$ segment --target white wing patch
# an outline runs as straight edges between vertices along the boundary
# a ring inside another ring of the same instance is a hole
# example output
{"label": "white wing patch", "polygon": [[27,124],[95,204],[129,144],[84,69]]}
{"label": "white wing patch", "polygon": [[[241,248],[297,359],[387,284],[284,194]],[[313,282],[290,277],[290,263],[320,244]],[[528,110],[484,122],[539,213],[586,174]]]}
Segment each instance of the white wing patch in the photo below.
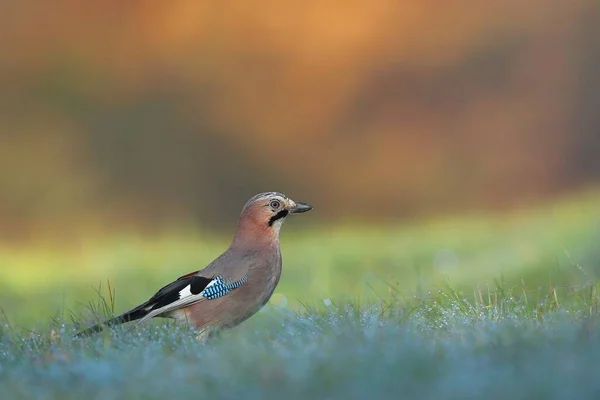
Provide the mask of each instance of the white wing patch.
{"label": "white wing patch", "polygon": [[249,275],[247,274],[239,280],[232,282],[225,280],[220,276],[216,276],[200,293],[194,295],[191,291],[191,284],[185,287],[179,291],[179,299],[160,308],[152,310],[146,315],[135,323],[129,330],[131,330],[144,321],[153,317],[200,302],[200,301],[211,300],[225,295],[237,288],[243,285],[248,281]]}
{"label": "white wing patch", "polygon": [[216,277],[218,278],[214,279],[210,282],[207,285],[204,289],[202,293],[204,293],[204,291],[212,286],[213,286],[220,283],[220,277]]}
{"label": "white wing patch", "polygon": [[[198,294],[196,295],[192,294],[191,289],[191,285],[189,285],[185,287],[179,292],[179,298],[180,300],[191,296],[198,296]],[[218,276],[217,279],[215,279],[209,282],[205,288],[199,295],[199,296],[203,297],[204,291],[205,290],[211,287],[220,283],[219,278]]]}
{"label": "white wing patch", "polygon": [[184,297],[192,296],[191,289],[191,285],[189,285],[187,286],[179,292],[179,299],[186,298]]}

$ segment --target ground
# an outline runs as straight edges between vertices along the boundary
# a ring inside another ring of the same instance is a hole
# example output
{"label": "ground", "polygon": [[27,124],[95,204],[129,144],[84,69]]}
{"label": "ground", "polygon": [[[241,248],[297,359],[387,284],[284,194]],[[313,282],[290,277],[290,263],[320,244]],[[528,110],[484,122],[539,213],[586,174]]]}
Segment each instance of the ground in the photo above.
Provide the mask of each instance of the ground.
{"label": "ground", "polygon": [[209,240],[198,234],[174,234],[147,241],[131,235],[85,243],[76,252],[40,246],[34,251],[7,249],[0,254],[1,305],[4,313],[0,330],[0,386],[3,399],[223,398],[266,399],[324,398],[331,399],[375,398],[406,399],[454,398],[579,399],[600,397],[597,363],[600,358],[600,326],[598,316],[598,280],[600,228],[599,195],[588,194],[506,215],[475,215],[383,228],[345,226],[298,233],[286,226],[282,235],[284,274],[273,301],[257,316],[205,344],[198,343],[189,328],[159,319],[128,333],[118,328],[86,340],[71,339],[78,328],[143,301],[164,283],[209,261],[220,252],[227,239]]}

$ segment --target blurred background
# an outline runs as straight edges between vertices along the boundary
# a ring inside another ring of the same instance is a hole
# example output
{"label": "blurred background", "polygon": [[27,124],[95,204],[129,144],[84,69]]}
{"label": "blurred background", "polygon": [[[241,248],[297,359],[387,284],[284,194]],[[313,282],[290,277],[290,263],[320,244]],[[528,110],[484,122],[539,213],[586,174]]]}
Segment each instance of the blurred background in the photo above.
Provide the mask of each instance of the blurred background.
{"label": "blurred background", "polygon": [[[556,233],[522,251],[538,264],[554,267],[568,242],[589,260],[600,238],[599,197],[594,191],[600,175],[600,2],[593,0],[390,1],[197,1],[19,1],[0,2],[0,211],[1,285],[5,286],[4,309],[15,310],[14,300],[27,284],[36,285],[53,300],[77,286],[81,298],[99,278],[128,283],[155,267],[157,282],[205,265],[228,241],[241,206],[254,193],[275,189],[316,206],[314,212],[286,224],[289,243],[289,276],[307,280],[304,289],[282,283],[283,297],[336,294],[337,273],[356,284],[366,271],[379,271],[379,276],[400,275],[416,266],[463,265],[470,278],[485,265],[491,277],[508,264],[521,272],[525,255],[508,262],[494,262],[524,243],[515,237],[534,238]],[[481,256],[468,263],[460,245]],[[363,257],[343,248],[342,241],[364,251]],[[425,228],[422,221],[441,221],[441,228]],[[499,240],[513,240],[514,247],[498,248]],[[157,288],[149,284],[138,293],[149,295]],[[483,237],[489,237],[486,247],[475,243]],[[316,281],[310,279],[312,269],[320,271]],[[352,264],[361,275],[347,272]]]}

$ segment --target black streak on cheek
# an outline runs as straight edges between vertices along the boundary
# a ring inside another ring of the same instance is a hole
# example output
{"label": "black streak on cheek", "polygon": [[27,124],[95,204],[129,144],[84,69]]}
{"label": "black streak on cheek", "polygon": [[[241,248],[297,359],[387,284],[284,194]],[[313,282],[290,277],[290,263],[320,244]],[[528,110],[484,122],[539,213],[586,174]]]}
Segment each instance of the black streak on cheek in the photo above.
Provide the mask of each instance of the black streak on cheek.
{"label": "black streak on cheek", "polygon": [[274,222],[287,216],[289,212],[286,210],[282,210],[280,211],[269,219],[269,226],[272,226]]}

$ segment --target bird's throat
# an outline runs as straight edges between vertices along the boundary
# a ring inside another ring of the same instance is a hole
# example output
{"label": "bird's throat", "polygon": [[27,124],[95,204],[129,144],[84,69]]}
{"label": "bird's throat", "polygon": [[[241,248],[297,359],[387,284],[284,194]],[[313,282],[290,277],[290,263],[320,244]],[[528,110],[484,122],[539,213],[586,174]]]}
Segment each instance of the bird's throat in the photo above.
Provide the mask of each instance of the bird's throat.
{"label": "bird's throat", "polygon": [[232,246],[242,249],[252,249],[253,252],[256,249],[268,249],[280,246],[279,245],[279,234],[284,218],[280,218],[271,224],[268,224],[264,222],[260,224],[243,224],[239,226],[234,236]]}

